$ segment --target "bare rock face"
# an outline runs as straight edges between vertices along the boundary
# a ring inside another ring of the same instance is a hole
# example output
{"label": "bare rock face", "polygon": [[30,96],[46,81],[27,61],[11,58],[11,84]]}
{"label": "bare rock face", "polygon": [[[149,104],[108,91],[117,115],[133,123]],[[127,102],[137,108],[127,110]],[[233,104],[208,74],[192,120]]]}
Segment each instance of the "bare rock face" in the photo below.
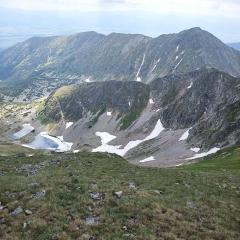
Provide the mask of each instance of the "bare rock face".
{"label": "bare rock face", "polygon": [[159,107],[163,108],[161,115],[162,121],[167,128],[177,129],[182,128],[192,128],[190,132],[190,136],[188,140],[205,148],[209,148],[209,147],[221,142],[223,146],[235,144],[235,143],[239,142],[240,110],[240,78],[236,78],[214,69],[203,69],[201,70],[179,75],[172,75],[155,80],[149,85]]}

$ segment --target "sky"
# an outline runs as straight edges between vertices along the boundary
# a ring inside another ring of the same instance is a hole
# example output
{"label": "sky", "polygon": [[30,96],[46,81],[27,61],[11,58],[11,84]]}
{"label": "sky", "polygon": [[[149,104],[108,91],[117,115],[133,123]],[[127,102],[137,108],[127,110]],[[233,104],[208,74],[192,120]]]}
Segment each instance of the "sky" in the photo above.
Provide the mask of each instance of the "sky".
{"label": "sky", "polygon": [[112,32],[135,33],[139,33],[155,37],[165,33],[171,33],[176,32],[193,27],[200,27],[214,34],[225,42],[240,42],[240,0],[0,0],[0,48],[25,39],[31,36],[39,35],[43,36],[48,35],[53,35],[68,34],[85,31],[93,30],[98,32],[107,34]]}

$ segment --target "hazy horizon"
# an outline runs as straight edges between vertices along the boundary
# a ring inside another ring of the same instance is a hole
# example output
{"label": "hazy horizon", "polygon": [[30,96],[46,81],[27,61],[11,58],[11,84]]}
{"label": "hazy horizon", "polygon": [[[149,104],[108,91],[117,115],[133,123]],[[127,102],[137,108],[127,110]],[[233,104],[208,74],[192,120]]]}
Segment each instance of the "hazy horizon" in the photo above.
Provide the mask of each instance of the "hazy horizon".
{"label": "hazy horizon", "polygon": [[210,32],[220,39],[225,43],[240,42],[239,22],[240,2],[236,0],[225,1],[221,0],[192,0],[194,1],[186,0],[181,1],[177,0],[172,0],[167,2],[160,0],[137,0],[83,0],[79,1],[73,0],[42,0],[41,2],[32,0],[12,0],[11,2],[4,0],[0,0],[0,12],[1,16],[0,25],[0,48],[5,48],[33,36],[41,36],[62,35],[71,34],[88,31],[95,31],[99,33],[108,34],[112,32],[125,33],[136,33],[154,37],[164,34],[175,33],[194,27],[200,27],[205,30]]}

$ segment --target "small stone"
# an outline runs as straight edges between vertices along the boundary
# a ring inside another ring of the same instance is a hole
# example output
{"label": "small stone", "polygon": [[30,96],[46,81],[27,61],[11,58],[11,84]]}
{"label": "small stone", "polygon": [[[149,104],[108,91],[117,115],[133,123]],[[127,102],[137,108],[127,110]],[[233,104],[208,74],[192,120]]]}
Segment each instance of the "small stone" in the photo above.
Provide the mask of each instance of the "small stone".
{"label": "small stone", "polygon": [[23,212],[23,211],[22,207],[18,206],[20,207],[17,207],[14,211],[10,213],[11,216],[15,216]]}
{"label": "small stone", "polygon": [[114,192],[114,195],[118,198],[120,199],[122,197],[123,193],[123,191],[116,191],[118,192]]}
{"label": "small stone", "polygon": [[6,223],[6,219],[4,217],[0,217],[0,224],[2,224]]}
{"label": "small stone", "polygon": [[26,211],[25,209],[25,213],[28,215],[31,215],[32,213],[32,211],[31,211],[27,209]]}
{"label": "small stone", "polygon": [[123,226],[123,230],[126,231],[127,231],[127,226]]}
{"label": "small stone", "polygon": [[132,182],[129,183],[129,188],[134,189],[136,189],[136,187],[134,183]]}
{"label": "small stone", "polygon": [[93,200],[102,200],[103,198],[103,194],[99,192],[91,192],[90,195]]}
{"label": "small stone", "polygon": [[190,201],[187,201],[186,205],[188,208],[195,209],[197,208],[196,204]]}
{"label": "small stone", "polygon": [[123,238],[126,239],[133,239],[134,237],[134,235],[129,233],[125,233],[127,234],[123,234]]}
{"label": "small stone", "polygon": [[37,199],[41,198],[45,196],[46,192],[47,191],[44,190],[40,191],[32,195],[32,198],[37,198]]}
{"label": "small stone", "polygon": [[159,194],[163,194],[163,191],[157,190],[153,190],[154,193]]}
{"label": "small stone", "polygon": [[80,239],[83,240],[89,240],[90,239],[90,235],[88,234],[83,234]]}
{"label": "small stone", "polygon": [[1,203],[0,201],[0,209],[1,211],[4,207]]}
{"label": "small stone", "polygon": [[98,218],[94,217],[90,217],[92,216],[88,217],[85,219],[86,225],[98,225]]}

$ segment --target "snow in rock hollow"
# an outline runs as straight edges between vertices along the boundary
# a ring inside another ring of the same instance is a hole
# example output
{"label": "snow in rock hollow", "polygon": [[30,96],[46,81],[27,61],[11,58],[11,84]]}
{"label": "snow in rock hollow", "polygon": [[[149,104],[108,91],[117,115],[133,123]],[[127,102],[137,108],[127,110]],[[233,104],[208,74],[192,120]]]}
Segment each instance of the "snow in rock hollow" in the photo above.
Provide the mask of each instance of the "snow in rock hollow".
{"label": "snow in rock hollow", "polygon": [[180,60],[176,65],[174,68],[174,70],[176,70],[178,66],[179,66],[183,59],[180,59]]}
{"label": "snow in rock hollow", "polygon": [[194,159],[201,158],[207,156],[211,154],[213,154],[219,151],[221,149],[219,148],[215,147],[211,149],[207,152],[203,152],[203,153],[196,154],[192,157],[188,158],[189,159]]}
{"label": "snow in rock hollow", "polygon": [[86,80],[84,81],[88,83],[91,82],[90,78],[86,78],[88,79],[84,79]]}
{"label": "snow in rock hollow", "polygon": [[112,114],[112,112],[107,112],[107,116],[111,116]]}
{"label": "snow in rock hollow", "polygon": [[34,130],[34,126],[33,128],[30,124],[23,124],[23,128],[19,131],[13,134],[13,136],[15,139],[19,139],[27,135]]}
{"label": "snow in rock hollow", "polygon": [[154,161],[155,160],[154,156],[151,156],[149,157],[139,161],[141,163],[149,162],[150,161]]}
{"label": "snow in rock hollow", "polygon": [[159,58],[156,63],[153,67],[151,71],[153,72],[157,66],[160,60],[160,58]]}
{"label": "snow in rock hollow", "polygon": [[150,100],[149,98],[149,103],[152,104],[154,104],[154,102],[152,98]]}
{"label": "snow in rock hollow", "polygon": [[193,128],[189,128],[186,132],[185,131],[181,137],[180,137],[178,141],[182,141],[187,140],[189,136],[189,131]]}
{"label": "snow in rock hollow", "polygon": [[186,88],[190,89],[192,87],[193,83],[192,81],[189,86]]}
{"label": "snow in rock hollow", "polygon": [[196,152],[196,153],[200,151],[200,148],[190,148],[191,151]]}
{"label": "snow in rock hollow", "polygon": [[106,132],[96,132],[95,135],[100,137],[101,139],[102,144],[106,144],[116,138],[117,137]]}
{"label": "snow in rock hollow", "polygon": [[135,148],[136,147],[143,142],[150,140],[157,137],[164,129],[164,128],[159,118],[154,128],[150,134],[145,138],[141,140],[135,140],[128,142],[128,144],[123,148],[121,148],[121,145],[115,146],[107,144],[111,141],[117,137],[106,132],[96,132],[95,134],[101,138],[101,141],[102,145],[92,150],[92,152],[105,152],[114,153],[118,155],[123,156],[131,149]]}
{"label": "snow in rock hollow", "polygon": [[43,149],[50,150],[58,152],[65,152],[71,150],[73,143],[63,141],[56,137],[54,137],[49,135],[45,132],[42,132],[38,134],[32,142],[28,144],[24,144],[23,146],[34,149]]}
{"label": "snow in rock hollow", "polygon": [[137,81],[140,82],[142,81],[140,77],[139,76],[140,72],[145,60],[145,53],[144,53],[142,61],[140,66],[137,72],[136,77]]}
{"label": "snow in rock hollow", "polygon": [[73,122],[66,122],[66,129],[72,126],[73,124]]}
{"label": "snow in rock hollow", "polygon": [[63,136],[57,136],[57,139],[58,137],[61,141],[65,141],[64,140]]}

